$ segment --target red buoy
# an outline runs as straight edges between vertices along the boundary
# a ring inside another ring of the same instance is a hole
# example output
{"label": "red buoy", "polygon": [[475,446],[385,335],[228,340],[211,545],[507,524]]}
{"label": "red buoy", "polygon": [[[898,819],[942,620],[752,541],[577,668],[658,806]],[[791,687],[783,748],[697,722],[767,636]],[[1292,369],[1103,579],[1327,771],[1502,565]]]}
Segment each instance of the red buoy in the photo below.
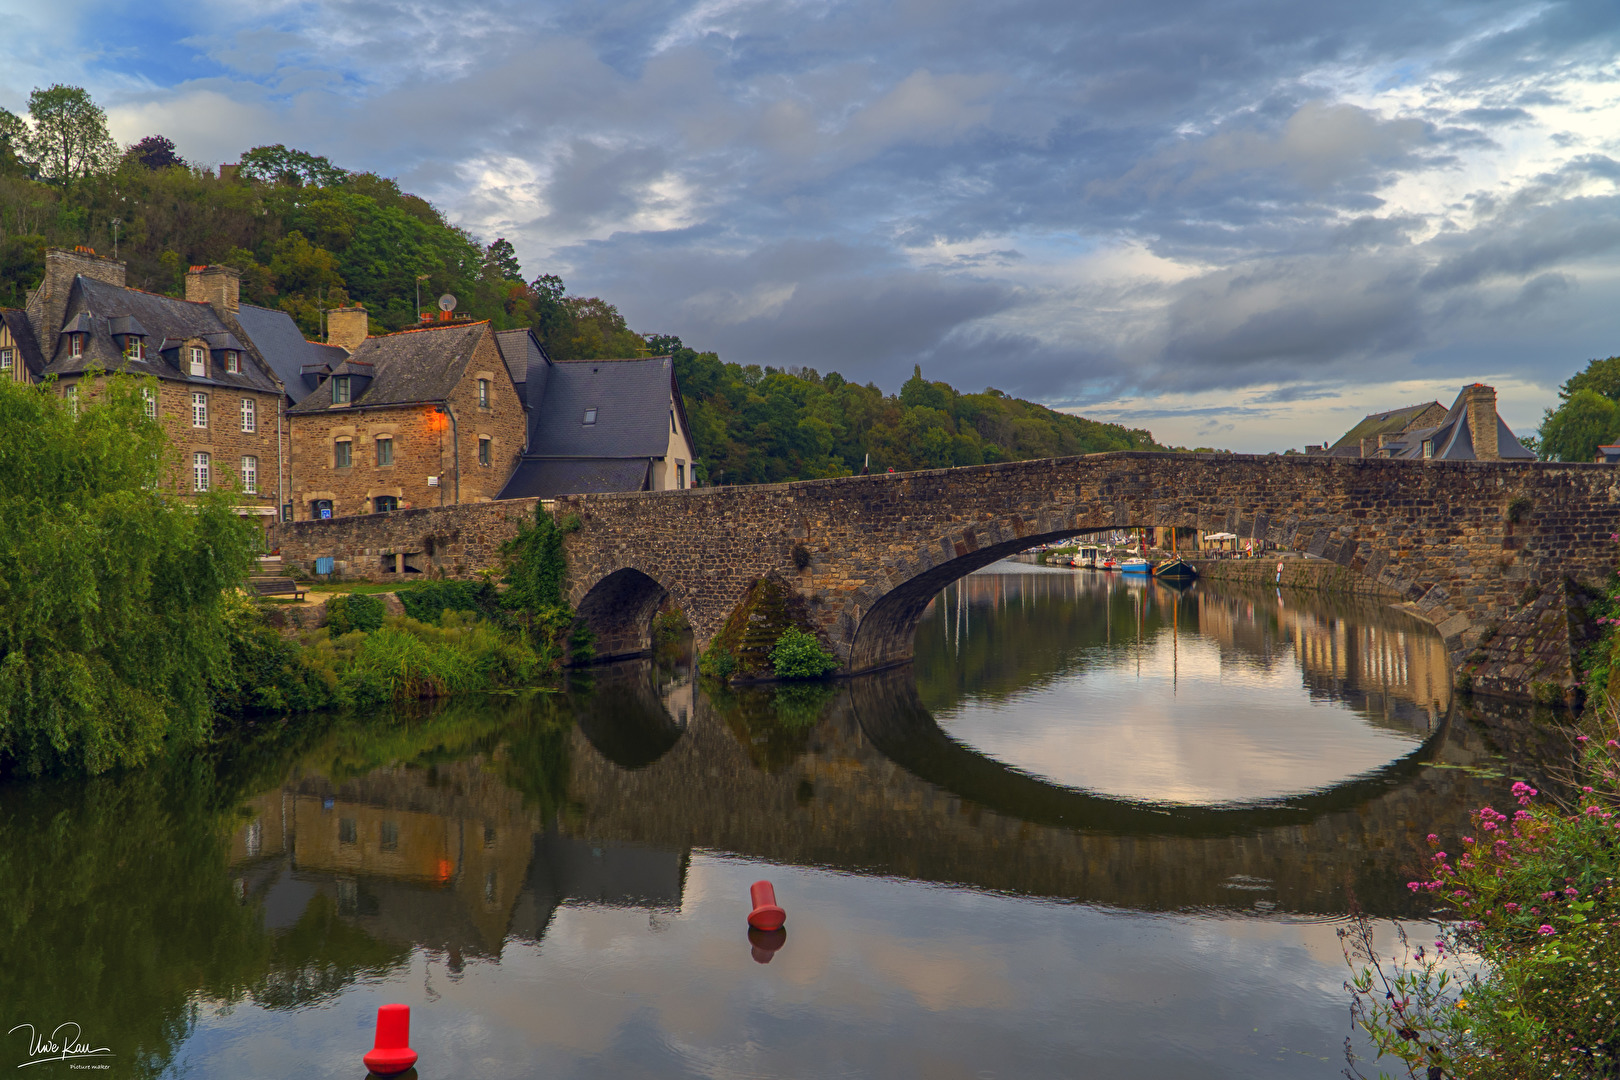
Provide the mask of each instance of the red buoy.
{"label": "red buoy", "polygon": [[768,881],[762,880],[754,883],[750,889],[753,910],[748,915],[748,923],[756,929],[766,931],[780,930],[785,921],[785,912],[777,905],[773,885]]}
{"label": "red buoy", "polygon": [[410,1013],[409,1006],[402,1004],[387,1004],[378,1009],[375,1048],[363,1056],[363,1062],[371,1072],[384,1076],[391,1076],[409,1070],[418,1060],[418,1053],[409,1047],[409,1033]]}

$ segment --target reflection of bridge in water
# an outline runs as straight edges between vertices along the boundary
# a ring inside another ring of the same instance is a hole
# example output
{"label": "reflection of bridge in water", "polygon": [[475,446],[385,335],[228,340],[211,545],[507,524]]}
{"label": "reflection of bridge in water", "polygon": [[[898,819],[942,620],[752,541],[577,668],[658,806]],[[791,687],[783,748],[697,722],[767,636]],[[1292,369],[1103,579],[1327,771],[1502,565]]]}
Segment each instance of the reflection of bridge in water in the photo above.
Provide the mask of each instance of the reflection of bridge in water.
{"label": "reflection of bridge in water", "polygon": [[710,697],[640,661],[597,670],[593,689],[573,695],[579,720],[558,743],[566,759],[567,811],[549,819],[503,782],[491,766],[500,749],[429,767],[389,767],[338,784],[307,774],[253,800],[256,816],[235,838],[240,891],[261,899],[267,927],[290,927],[318,894],[335,903],[339,915],[377,937],[472,955],[497,955],[505,939],[539,940],[558,906],[571,901],[669,910],[679,905],[692,849],[1054,899],[1155,911],[1262,907],[1331,915],[1345,910],[1347,890],[1376,915],[1424,914],[1401,883],[1423,852],[1422,837],[1434,821],[1457,820],[1501,791],[1463,768],[1489,752],[1478,729],[1441,726],[1417,751],[1375,773],[1322,792],[1245,808],[1150,807],[1065,789],[1018,772],[949,739],[932,720],[907,672],[856,680],[831,692],[816,723],[798,730],[781,728],[767,690]]}

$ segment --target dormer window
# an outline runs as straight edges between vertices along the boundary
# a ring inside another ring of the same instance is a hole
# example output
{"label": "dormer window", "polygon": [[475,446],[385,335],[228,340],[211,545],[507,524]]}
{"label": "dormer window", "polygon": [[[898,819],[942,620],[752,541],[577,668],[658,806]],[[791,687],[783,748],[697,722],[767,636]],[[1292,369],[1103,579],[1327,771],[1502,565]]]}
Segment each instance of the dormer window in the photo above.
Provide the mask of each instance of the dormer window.
{"label": "dormer window", "polygon": [[68,335],[69,341],[69,354],[71,358],[78,358],[82,357],[84,349],[84,340],[87,335],[80,333],[73,333]]}
{"label": "dormer window", "polygon": [[587,408],[584,412],[583,424],[588,426],[596,424],[597,412],[597,408]]}
{"label": "dormer window", "polygon": [[127,358],[137,360],[145,360],[146,356],[144,339],[137,335],[129,335],[124,340],[124,354]]}
{"label": "dormer window", "polygon": [[226,370],[228,373],[239,374],[241,369],[240,364],[240,354],[234,350],[225,350],[224,355]]}
{"label": "dormer window", "polygon": [[332,404],[348,404],[351,399],[350,377],[346,375],[333,376],[332,383]]}
{"label": "dormer window", "polygon": [[189,368],[191,376],[206,377],[206,350],[199,346],[191,346],[190,351],[190,361]]}

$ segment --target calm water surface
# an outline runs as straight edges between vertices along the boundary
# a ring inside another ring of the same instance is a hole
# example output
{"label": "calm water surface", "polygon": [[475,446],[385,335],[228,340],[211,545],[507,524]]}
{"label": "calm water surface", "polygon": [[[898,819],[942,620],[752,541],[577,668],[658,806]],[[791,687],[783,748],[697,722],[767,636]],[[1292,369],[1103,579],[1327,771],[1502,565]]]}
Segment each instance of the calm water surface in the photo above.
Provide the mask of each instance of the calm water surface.
{"label": "calm water surface", "polygon": [[[421,1077],[1337,1077],[1348,1026],[1337,930],[1352,895],[1389,928],[1427,915],[1405,888],[1423,834],[1453,827],[1512,780],[1494,746],[1518,742],[1523,727],[1452,705],[1441,643],[1425,628],[1375,606],[1200,585],[1186,592],[1099,575],[1001,563],[948,588],[923,618],[915,667],[830,688],[743,692],[696,685],[678,659],[604,667],[563,693],[508,697],[271,731],[225,766],[193,761],[132,777],[0,790],[4,1025],[80,1023],[84,1040],[113,1051],[107,1076],[360,1077],[377,1004],[410,1003]],[[769,876],[789,914],[787,942],[775,951],[745,935],[748,884]],[[10,1034],[2,1067],[25,1059],[24,1034]],[[61,1063],[29,1066],[27,1076],[71,1075]]]}

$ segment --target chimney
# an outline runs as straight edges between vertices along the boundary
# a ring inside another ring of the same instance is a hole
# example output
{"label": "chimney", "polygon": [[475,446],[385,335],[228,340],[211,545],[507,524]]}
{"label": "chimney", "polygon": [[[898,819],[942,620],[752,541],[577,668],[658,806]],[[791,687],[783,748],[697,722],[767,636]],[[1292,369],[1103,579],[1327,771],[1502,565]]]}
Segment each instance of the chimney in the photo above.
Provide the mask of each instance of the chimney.
{"label": "chimney", "polygon": [[1377,456],[1382,457],[1388,456],[1384,452],[1387,447],[1397,442],[1401,436],[1397,433],[1385,433],[1377,436],[1377,444],[1378,452]]}
{"label": "chimney", "polygon": [[1359,451],[1360,457],[1365,458],[1375,456],[1375,454],[1368,452],[1374,448],[1374,440],[1364,437],[1360,439]]}
{"label": "chimney", "polygon": [[45,272],[40,286],[29,294],[26,302],[27,312],[37,339],[48,361],[53,357],[74,280],[79,275],[119,287],[126,286],[125,263],[97,255],[93,249],[81,246],[73,250],[50,248],[45,251]]}
{"label": "chimney", "polygon": [[358,303],[327,311],[327,343],[340,347],[352,354],[366,339],[369,333],[369,319],[364,305]]}
{"label": "chimney", "polygon": [[219,173],[219,179],[223,182],[233,182],[239,179],[239,175],[241,167],[240,163],[224,163],[220,166]]}
{"label": "chimney", "polygon": [[1464,389],[1467,409],[1467,418],[1476,460],[1500,460],[1498,434],[1498,422],[1495,388],[1476,383]]}
{"label": "chimney", "polygon": [[189,301],[207,303],[218,313],[239,311],[240,271],[233,267],[216,265],[192,266],[187,272],[185,298]]}

